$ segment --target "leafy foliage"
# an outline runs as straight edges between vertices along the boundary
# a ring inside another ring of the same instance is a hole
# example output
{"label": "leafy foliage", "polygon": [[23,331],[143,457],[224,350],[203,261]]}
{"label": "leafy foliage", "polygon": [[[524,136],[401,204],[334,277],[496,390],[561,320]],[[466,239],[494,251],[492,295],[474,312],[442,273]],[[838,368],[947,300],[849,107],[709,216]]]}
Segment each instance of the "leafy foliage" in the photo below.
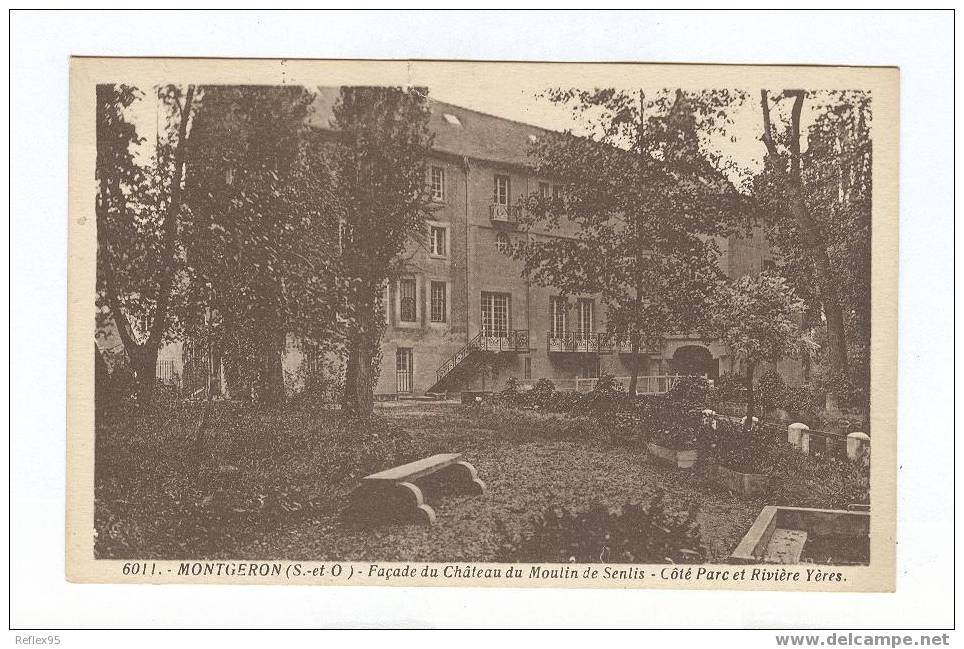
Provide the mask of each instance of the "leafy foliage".
{"label": "leafy foliage", "polygon": [[642,409],[642,425],[647,432],[648,440],[661,446],[675,450],[687,450],[696,448],[704,441],[703,437],[706,427],[703,423],[700,412],[667,400],[653,400],[647,403],[646,408]]}
{"label": "leafy foliage", "polygon": [[786,409],[785,407],[789,401],[789,388],[781,375],[775,369],[770,369],[763,373],[757,382],[756,389],[761,408],[764,413],[771,409],[777,408]]}
{"label": "leafy foliage", "polygon": [[744,473],[769,473],[774,463],[773,455],[776,449],[776,440],[771,431],[762,426],[755,427],[745,432],[742,427],[724,419],[719,419],[714,430],[715,438],[713,445],[715,452],[714,460],[725,467]]}
{"label": "leafy foliage", "polygon": [[573,511],[557,506],[550,506],[541,517],[533,521],[533,529],[523,534],[510,535],[504,532],[498,560],[507,562],[608,563],[699,563],[705,558],[706,550],[702,542],[695,507],[681,513],[666,510],[663,492],[657,492],[647,504],[627,504],[616,510],[597,504],[584,511]]}
{"label": "leafy foliage", "polygon": [[[826,334],[827,323],[820,314],[827,309],[826,282],[832,282],[833,296],[839,303],[843,319],[843,330],[838,333],[845,338],[850,370],[848,376],[836,377],[829,366],[824,373],[827,379],[825,388],[859,404],[865,404],[869,375],[872,176],[871,95],[864,91],[819,91],[806,93],[806,100],[814,117],[806,133],[807,149],[798,156],[801,194],[809,223],[805,226],[789,207],[792,203],[779,169],[769,167],[753,181],[753,192],[758,201],[760,218],[770,239],[782,252],[779,270],[806,303],[805,327]],[[793,126],[774,132],[775,146],[792,152]],[[810,349],[818,363],[827,366],[830,362],[829,345]],[[817,254],[825,254],[826,268],[822,267]],[[773,102],[778,111],[784,96]],[[786,167],[787,161],[774,161],[778,167]]]}
{"label": "leafy foliage", "polygon": [[137,396],[146,403],[152,399],[158,349],[176,327],[178,322],[171,312],[178,263],[178,228],[183,209],[182,180],[190,119],[193,112],[195,88],[189,85],[184,93],[176,86],[167,86],[157,90],[158,113],[165,123],[158,136],[154,155],[146,165],[136,161],[133,148],[143,143],[127,113],[142,96],[138,89],[125,85],[99,84],[96,90],[95,116],[97,140],[97,154],[95,166],[97,234],[98,238],[96,303],[99,320],[112,323],[123,344]]}
{"label": "leafy foliage", "polygon": [[223,357],[232,394],[275,404],[284,397],[281,359],[289,332],[314,347],[332,348],[342,339],[335,318],[348,289],[331,251],[338,244],[331,173],[323,152],[306,136],[304,124],[313,95],[300,87],[242,86],[206,86],[192,129],[186,194],[191,213],[182,230],[185,256],[183,318],[195,340],[209,339]]}
{"label": "leafy foliage", "polygon": [[370,87],[344,86],[335,105],[332,126],[337,135],[335,144],[331,149],[340,228],[340,261],[348,282],[345,315],[352,323],[346,366],[344,408],[365,417],[372,412],[372,395],[378,367],[374,362],[384,324],[383,287],[408,271],[408,260],[404,254],[409,244],[423,236],[423,226],[431,205],[426,180],[426,161],[434,140],[428,128],[429,114],[426,88]]}
{"label": "leafy foliage", "polygon": [[[556,287],[566,294],[599,294],[606,307],[610,330],[634,342],[634,349],[658,348],[666,334],[697,329],[705,310],[693,306],[703,304],[720,274],[716,261],[718,250],[713,237],[729,232],[731,216],[740,211],[741,198],[719,169],[717,160],[701,143],[701,138],[725,128],[725,107],[742,100],[741,93],[661,91],[648,98],[643,94],[609,89],[556,89],[546,92],[548,101],[571,108],[588,133],[578,137],[571,132],[542,134],[532,146],[536,175],[563,183],[560,195],[533,194],[524,200],[521,228],[531,236],[511,249],[511,255],[524,261],[524,273],[539,284]],[[561,231],[566,237],[545,236]]]}
{"label": "leafy foliage", "polygon": [[746,386],[745,379],[739,375],[728,371],[721,373],[715,384],[715,396],[722,401],[737,402],[744,403],[746,396]]}
{"label": "leafy foliage", "polygon": [[800,308],[800,302],[783,278],[766,271],[755,275],[745,275],[733,282],[721,286],[713,301],[714,327],[722,342],[728,346],[732,352],[748,362],[756,363],[777,360],[795,352],[798,333],[794,317]]}
{"label": "leafy foliage", "polygon": [[671,400],[690,404],[694,407],[702,407],[706,405],[710,390],[710,384],[708,379],[700,376],[680,376],[667,394],[667,398]]}
{"label": "leafy foliage", "polygon": [[795,317],[800,308],[801,304],[783,278],[765,271],[755,275],[745,275],[734,282],[723,285],[712,301],[713,319],[712,330],[716,332],[720,340],[729,347],[732,353],[745,362],[747,390],[747,428],[751,425],[755,410],[753,382],[753,371],[755,366],[764,361],[775,362],[784,356],[796,353],[799,335]]}
{"label": "leafy foliage", "polygon": [[159,403],[153,408],[129,409],[117,408],[98,423],[95,454],[95,553],[98,558],[192,558],[238,557],[237,548],[284,525],[336,518],[357,477],[412,460],[419,452],[411,436],[396,424],[383,419],[345,420],[320,410],[310,402],[290,404],[284,409],[266,409],[227,403],[214,403],[210,426],[199,447],[183,431],[192,429],[197,417],[196,409],[183,403]]}

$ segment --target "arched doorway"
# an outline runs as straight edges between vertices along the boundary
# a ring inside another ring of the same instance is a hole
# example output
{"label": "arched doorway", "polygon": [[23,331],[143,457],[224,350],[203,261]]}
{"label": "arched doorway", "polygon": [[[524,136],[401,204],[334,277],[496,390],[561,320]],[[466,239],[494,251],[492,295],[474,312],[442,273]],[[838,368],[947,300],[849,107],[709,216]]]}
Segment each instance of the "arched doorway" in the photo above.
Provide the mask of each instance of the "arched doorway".
{"label": "arched doorway", "polygon": [[719,360],[715,359],[707,348],[697,345],[687,345],[679,347],[675,352],[670,363],[673,372],[682,375],[706,376],[715,380],[719,378]]}

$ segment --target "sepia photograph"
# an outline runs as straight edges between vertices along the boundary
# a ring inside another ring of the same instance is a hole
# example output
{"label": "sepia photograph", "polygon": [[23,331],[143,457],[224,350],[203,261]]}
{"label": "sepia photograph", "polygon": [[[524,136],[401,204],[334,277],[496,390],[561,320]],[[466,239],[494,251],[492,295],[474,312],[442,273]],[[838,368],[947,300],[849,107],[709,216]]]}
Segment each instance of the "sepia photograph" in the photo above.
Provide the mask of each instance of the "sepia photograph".
{"label": "sepia photograph", "polygon": [[[872,470],[871,326],[877,97],[871,85],[723,85],[595,84],[590,69],[568,78],[563,65],[548,83],[511,76],[491,95],[451,74],[438,84],[220,84],[183,81],[95,83],[83,99],[93,103],[96,155],[95,184],[96,284],[89,296],[94,408],[92,552],[96,560],[175,560],[178,576],[279,575],[282,564],[234,565],[239,560],[360,562],[363,577],[515,577],[565,579],[586,563],[624,584],[676,578],[665,570],[628,570],[629,565],[750,564],[754,581],[845,582],[839,567],[872,563]],[[158,564],[141,562],[123,573],[151,578]],[[406,562],[453,564],[413,575]],[[479,63],[478,74],[497,79],[506,66]],[[896,86],[896,71],[880,69],[874,78]]]}
{"label": "sepia photograph", "polygon": [[[12,645],[119,646],[163,647],[171,629],[185,648],[211,645],[213,631],[233,644],[317,645],[318,630],[416,630],[388,639],[400,648],[453,643],[429,630],[461,630],[472,645],[483,629],[630,630],[655,646],[694,643],[746,649],[757,646],[948,646],[956,633],[954,366],[954,12],[949,10],[571,9],[178,9],[10,10],[9,251],[8,637]],[[597,641],[555,632],[557,649]]]}

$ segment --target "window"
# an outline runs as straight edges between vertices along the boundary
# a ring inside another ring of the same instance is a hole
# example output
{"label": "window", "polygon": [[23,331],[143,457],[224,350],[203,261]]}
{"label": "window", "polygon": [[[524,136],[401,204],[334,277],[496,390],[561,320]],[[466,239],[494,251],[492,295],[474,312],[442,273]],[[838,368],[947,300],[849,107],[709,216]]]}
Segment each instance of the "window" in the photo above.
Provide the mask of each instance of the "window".
{"label": "window", "polygon": [[431,322],[443,323],[446,322],[447,297],[446,292],[447,286],[444,281],[432,281],[430,287],[430,314]]}
{"label": "window", "polygon": [[453,126],[459,127],[462,125],[461,121],[459,117],[453,114],[449,113],[443,113],[443,117],[447,123]]}
{"label": "window", "polygon": [[481,328],[484,336],[498,336],[503,337],[508,336],[510,311],[510,294],[483,292],[481,298]]}
{"label": "window", "polygon": [[553,185],[552,190],[552,197],[554,201],[562,200],[563,195],[563,186],[559,185]]}
{"label": "window", "polygon": [[532,379],[532,372],[531,357],[524,357],[524,379]]}
{"label": "window", "polygon": [[589,299],[579,299],[577,303],[578,309],[578,322],[579,332],[585,339],[593,330],[593,300]]}
{"label": "window", "polygon": [[541,199],[549,199],[551,196],[551,187],[549,183],[541,182],[539,184],[539,191]]}
{"label": "window", "polygon": [[430,226],[430,250],[432,256],[443,257],[447,256],[446,243],[446,228],[438,226]]}
{"label": "window", "polygon": [[551,336],[555,338],[562,338],[566,330],[566,301],[561,297],[550,297],[550,304],[551,330]]}
{"label": "window", "polygon": [[508,206],[510,202],[510,177],[503,175],[495,175],[494,198],[494,203],[498,205],[503,205]]}
{"label": "window", "polygon": [[445,171],[443,167],[433,166],[432,165],[430,173],[430,194],[433,201],[441,202],[444,201],[445,193]]}
{"label": "window", "polygon": [[496,234],[495,242],[496,240],[496,246],[499,252],[506,254],[509,252],[510,242],[507,234],[503,232],[500,232]]}
{"label": "window", "polygon": [[772,260],[767,259],[763,261],[762,266],[763,271],[771,271],[776,269],[776,263]]}
{"label": "window", "polygon": [[417,315],[416,294],[416,280],[413,278],[406,278],[399,281],[399,289],[400,293],[399,304],[400,308],[399,313],[399,320],[402,322],[416,322]]}

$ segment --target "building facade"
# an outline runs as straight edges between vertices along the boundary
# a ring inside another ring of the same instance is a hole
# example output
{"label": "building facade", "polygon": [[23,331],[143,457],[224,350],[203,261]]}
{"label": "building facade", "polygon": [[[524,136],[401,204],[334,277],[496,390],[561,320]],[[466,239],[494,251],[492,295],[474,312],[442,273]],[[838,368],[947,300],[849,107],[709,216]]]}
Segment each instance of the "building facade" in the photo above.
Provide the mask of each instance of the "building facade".
{"label": "building facade", "polygon": [[[533,174],[528,155],[529,147],[546,132],[540,128],[430,99],[430,127],[434,136],[433,150],[425,170],[432,203],[431,216],[407,252],[407,273],[384,288],[386,328],[380,346],[380,369],[375,390],[376,398],[401,398],[462,391],[500,390],[511,376],[525,383],[548,377],[561,389],[579,389],[581,380],[607,374],[623,378],[632,374],[630,344],[608,333],[605,307],[596,295],[561,295],[559,290],[531,283],[522,273],[522,262],[508,257],[506,249],[526,236],[573,236],[576,228],[563,222],[552,234],[524,233],[518,226],[519,199],[537,192],[551,196],[563,190],[559,185]],[[661,349],[647,349],[640,353],[640,391],[659,392],[668,389],[667,376],[697,374],[714,378],[724,371],[739,371],[739,364],[722,344],[692,336],[670,336]],[[775,259],[759,227],[751,235],[718,240],[721,269],[732,278],[768,267]],[[183,367],[184,386],[189,392],[206,387],[228,398],[222,365],[201,352]],[[294,337],[289,335],[283,362],[287,392],[304,390],[302,371],[309,360]],[[339,89],[320,87],[309,120],[314,128],[329,129]],[[777,367],[789,383],[802,383],[800,365],[786,360]]]}
{"label": "building facade", "polygon": [[[578,379],[598,377],[602,372],[623,378],[631,374],[630,345],[607,334],[606,312],[596,295],[561,296],[559,291],[533,284],[522,274],[522,263],[507,256],[504,251],[524,235],[517,226],[519,199],[533,193],[551,194],[562,190],[549,179],[534,177],[527,162],[528,147],[545,131],[536,127],[432,100],[430,125],[435,135],[433,154],[427,166],[427,179],[434,207],[421,242],[410,250],[409,273],[385,288],[386,331],[381,344],[381,368],[375,394],[387,397],[501,388],[510,376],[526,382],[548,377],[560,387],[572,387]],[[661,377],[676,374],[697,374],[712,377],[737,367],[721,344],[691,336],[672,336],[660,350],[647,350],[641,356],[640,376]],[[764,267],[774,260],[761,231],[752,236],[719,241],[722,269],[733,278]],[[564,228],[550,236],[567,236]]]}

